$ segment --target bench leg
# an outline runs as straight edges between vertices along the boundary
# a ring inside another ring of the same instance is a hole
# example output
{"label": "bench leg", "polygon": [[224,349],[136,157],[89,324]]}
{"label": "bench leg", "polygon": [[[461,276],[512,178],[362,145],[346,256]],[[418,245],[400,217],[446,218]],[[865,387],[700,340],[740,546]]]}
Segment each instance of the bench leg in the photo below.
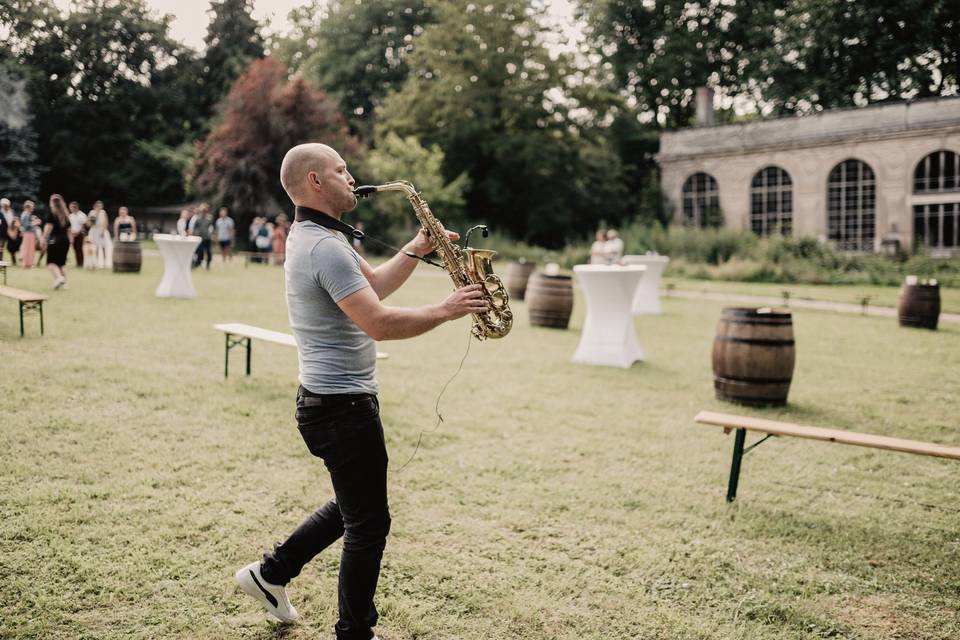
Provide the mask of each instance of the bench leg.
{"label": "bench leg", "polygon": [[741,461],[744,454],[744,447],[746,430],[741,428],[736,430],[734,447],[729,479],[727,496],[726,497],[727,502],[733,502],[736,497],[740,473]]}
{"label": "bench leg", "polygon": [[41,300],[39,303],[40,326],[41,332],[41,336],[45,335],[44,334],[44,330],[43,309],[43,303]]}
{"label": "bench leg", "polygon": [[20,334],[23,338],[25,334],[24,331],[24,323],[23,314],[24,310],[22,301],[19,301],[19,310],[20,330]]}
{"label": "bench leg", "polygon": [[251,372],[251,359],[252,339],[243,337],[235,338],[230,333],[225,333],[225,354],[224,377],[228,378],[229,356],[230,350],[236,346],[245,345],[246,349],[246,374],[249,376]]}

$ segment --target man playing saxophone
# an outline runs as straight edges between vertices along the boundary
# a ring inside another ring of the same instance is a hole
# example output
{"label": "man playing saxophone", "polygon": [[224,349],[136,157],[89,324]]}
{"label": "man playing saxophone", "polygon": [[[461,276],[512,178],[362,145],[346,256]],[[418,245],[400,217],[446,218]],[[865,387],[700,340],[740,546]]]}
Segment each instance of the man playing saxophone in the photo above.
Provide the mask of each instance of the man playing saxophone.
{"label": "man playing saxophone", "polygon": [[[447,321],[488,310],[480,283],[460,287],[441,303],[415,308],[387,307],[380,302],[407,281],[418,261],[399,253],[375,269],[359,256],[343,234],[307,220],[294,222],[287,241],[284,269],[289,321],[297,343],[300,381],[296,410],[297,426],[310,452],[323,460],[332,480],[335,497],[306,518],[287,539],[257,561],[237,571],[236,583],[279,620],[292,623],[298,615],[288,599],[284,587],[312,558],[343,535],[338,592],[339,618],[335,628],[337,640],[371,640],[378,615],[373,602],[385,543],[391,522],[387,498],[387,457],[374,376],[377,341],[418,336]],[[289,150],[282,162],[280,181],[298,210],[321,212],[338,219],[357,205],[353,179],[338,152],[323,144],[302,144]],[[433,251],[431,240],[422,230],[403,249],[421,257]],[[455,241],[460,235],[445,230],[448,237]]]}

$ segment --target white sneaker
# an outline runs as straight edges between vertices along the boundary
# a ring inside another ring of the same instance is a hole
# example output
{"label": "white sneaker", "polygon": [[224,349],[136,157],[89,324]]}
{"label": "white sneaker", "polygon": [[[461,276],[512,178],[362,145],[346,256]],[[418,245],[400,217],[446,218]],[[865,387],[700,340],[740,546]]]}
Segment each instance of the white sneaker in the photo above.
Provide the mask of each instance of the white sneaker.
{"label": "white sneaker", "polygon": [[298,619],[298,613],[290,603],[283,586],[268,583],[262,576],[260,572],[260,562],[256,561],[238,571],[235,575],[235,582],[242,591],[262,604],[267,612],[282,622],[291,623]]}
{"label": "white sneaker", "polygon": [[55,279],[55,283],[53,288],[56,290],[61,288],[62,287],[66,284],[66,280],[64,278],[58,277]]}

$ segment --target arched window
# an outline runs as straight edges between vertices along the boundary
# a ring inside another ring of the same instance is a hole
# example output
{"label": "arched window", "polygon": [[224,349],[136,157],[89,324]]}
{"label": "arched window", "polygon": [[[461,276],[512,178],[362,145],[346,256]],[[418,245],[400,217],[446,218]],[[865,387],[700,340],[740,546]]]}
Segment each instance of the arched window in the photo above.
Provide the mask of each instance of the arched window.
{"label": "arched window", "polygon": [[874,171],[865,163],[858,160],[850,159],[840,163],[833,168],[828,177],[827,204],[828,239],[835,242],[839,249],[850,251],[870,251],[874,250],[875,224],[875,194],[876,184]]}
{"label": "arched window", "polygon": [[688,177],[682,186],[682,199],[684,224],[697,227],[719,227],[722,222],[722,215],[720,211],[718,186],[716,181],[710,174],[699,172]]}
{"label": "arched window", "polygon": [[960,156],[952,151],[941,150],[928,155],[917,164],[914,174],[914,194],[932,195],[943,194],[940,202],[928,202],[913,205],[914,221],[914,242],[916,246],[924,246],[930,249],[955,251],[960,245]]}
{"label": "arched window", "polygon": [[914,194],[953,192],[960,191],[960,156],[952,151],[941,150],[928,155],[918,163],[914,173]]}
{"label": "arched window", "polygon": [[755,174],[751,183],[751,228],[754,233],[763,236],[779,233],[786,236],[792,234],[792,180],[786,171],[776,166],[768,166]]}

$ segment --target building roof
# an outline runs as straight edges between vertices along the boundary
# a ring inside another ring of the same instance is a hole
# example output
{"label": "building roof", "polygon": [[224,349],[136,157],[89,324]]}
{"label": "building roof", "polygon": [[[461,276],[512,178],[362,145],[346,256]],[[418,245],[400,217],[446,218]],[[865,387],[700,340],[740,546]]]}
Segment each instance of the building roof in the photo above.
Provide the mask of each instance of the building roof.
{"label": "building roof", "polygon": [[827,110],[816,114],[786,117],[735,124],[690,128],[663,133],[658,158],[661,162],[705,155],[725,155],[772,149],[822,145],[853,139],[859,140],[892,137],[918,131],[960,126],[960,97],[940,97],[909,102],[883,103],[865,107]]}

